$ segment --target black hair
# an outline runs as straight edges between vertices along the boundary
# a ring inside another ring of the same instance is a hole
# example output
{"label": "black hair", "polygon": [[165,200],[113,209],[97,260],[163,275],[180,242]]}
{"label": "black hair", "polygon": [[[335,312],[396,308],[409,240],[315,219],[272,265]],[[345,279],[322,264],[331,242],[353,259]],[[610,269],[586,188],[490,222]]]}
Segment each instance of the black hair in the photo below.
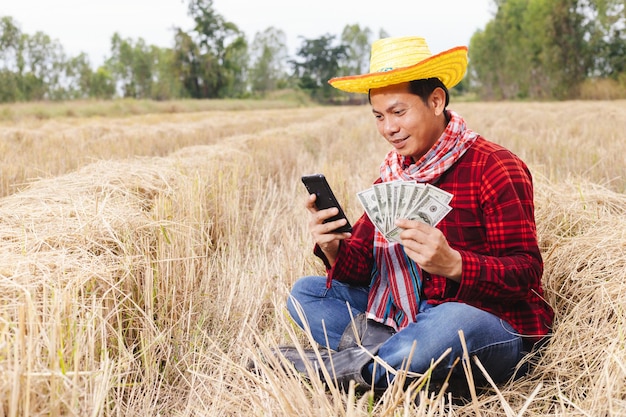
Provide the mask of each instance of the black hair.
{"label": "black hair", "polygon": [[[448,107],[449,101],[449,92],[447,88],[439,78],[433,77],[433,78],[413,80],[409,82],[409,92],[418,96],[421,98],[425,105],[428,105],[428,99],[432,93],[436,88],[441,88],[445,93],[445,104],[444,109]],[[368,93],[368,100],[371,105],[370,90]]]}
{"label": "black hair", "polygon": [[446,86],[442,82],[439,78],[429,78],[427,79],[413,80],[409,82],[409,91],[413,94],[418,95],[427,106],[428,104],[428,99],[432,93],[436,88],[441,88],[445,93],[445,104],[444,109],[448,107],[449,101],[449,92]]}

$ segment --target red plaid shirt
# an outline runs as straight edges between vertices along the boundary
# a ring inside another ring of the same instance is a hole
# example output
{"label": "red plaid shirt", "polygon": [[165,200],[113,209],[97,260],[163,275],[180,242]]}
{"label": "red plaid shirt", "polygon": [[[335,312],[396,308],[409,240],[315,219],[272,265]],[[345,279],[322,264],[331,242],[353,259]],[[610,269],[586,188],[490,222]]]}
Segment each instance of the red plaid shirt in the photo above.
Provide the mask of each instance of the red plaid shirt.
{"label": "red plaid shirt", "polygon": [[[446,237],[451,247],[459,251],[462,257],[463,269],[461,283],[423,272],[423,294],[428,303],[463,302],[494,314],[506,321],[521,334],[535,341],[547,334],[552,324],[553,310],[543,299],[541,284],[543,261],[538,247],[534,217],[533,191],[531,175],[524,162],[504,148],[479,137],[459,161],[440,177],[435,185],[455,195],[450,204],[453,209],[437,226]],[[330,286],[333,279],[355,285],[370,286],[373,258],[374,226],[365,214],[354,224],[352,237],[341,243],[335,264],[332,269],[317,246],[315,252],[326,264]]]}

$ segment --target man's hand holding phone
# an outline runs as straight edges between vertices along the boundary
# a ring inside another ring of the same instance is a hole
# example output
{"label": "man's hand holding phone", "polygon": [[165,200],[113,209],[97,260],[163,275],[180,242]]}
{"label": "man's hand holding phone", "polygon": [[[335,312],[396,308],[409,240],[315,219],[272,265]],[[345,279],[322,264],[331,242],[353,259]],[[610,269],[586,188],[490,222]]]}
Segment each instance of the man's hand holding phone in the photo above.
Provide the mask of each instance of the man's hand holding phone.
{"label": "man's hand holding phone", "polygon": [[309,230],[315,242],[326,256],[330,265],[334,265],[339,247],[340,241],[351,236],[351,232],[335,232],[336,229],[347,224],[347,219],[343,218],[325,223],[325,221],[337,215],[339,211],[335,206],[327,209],[318,210],[315,204],[316,198],[316,194],[312,194],[307,197],[306,208],[310,213]]}
{"label": "man's hand holding phone", "polygon": [[351,236],[351,226],[342,209],[331,190],[323,175],[317,173],[316,175],[304,176],[302,180],[306,187],[309,193],[306,204],[306,208],[310,213],[309,229],[315,242],[324,253],[332,266],[334,264],[339,247],[340,241]]}

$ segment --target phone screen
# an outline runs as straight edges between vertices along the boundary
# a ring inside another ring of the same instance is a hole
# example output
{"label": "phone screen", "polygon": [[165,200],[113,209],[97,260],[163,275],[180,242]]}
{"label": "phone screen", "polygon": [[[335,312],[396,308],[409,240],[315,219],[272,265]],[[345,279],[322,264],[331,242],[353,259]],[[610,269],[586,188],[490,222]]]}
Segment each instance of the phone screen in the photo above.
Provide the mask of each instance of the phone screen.
{"label": "phone screen", "polygon": [[[316,194],[316,199],[315,203],[318,209],[321,210],[333,207],[337,207],[339,211],[338,214],[324,221],[325,223],[343,218],[347,219],[347,218],[341,206],[335,197],[324,175],[322,174],[315,174],[311,175],[306,175],[302,177],[302,181],[310,194]],[[345,225],[333,231],[334,232],[352,232],[352,227],[348,221]]]}

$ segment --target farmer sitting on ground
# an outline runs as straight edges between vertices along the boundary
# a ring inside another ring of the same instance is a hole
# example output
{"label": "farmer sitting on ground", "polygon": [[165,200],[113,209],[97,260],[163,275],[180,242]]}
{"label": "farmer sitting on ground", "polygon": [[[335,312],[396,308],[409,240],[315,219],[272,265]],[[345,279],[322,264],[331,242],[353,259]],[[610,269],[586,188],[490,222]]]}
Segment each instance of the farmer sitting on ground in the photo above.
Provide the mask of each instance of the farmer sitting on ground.
{"label": "farmer sitting on ground", "polygon": [[[381,165],[378,182],[401,180],[433,185],[452,194],[451,210],[435,228],[416,220],[398,219],[395,224],[402,229],[399,243],[389,242],[365,214],[355,223],[352,233],[333,233],[345,220],[325,223],[338,209],[316,210],[315,195],[309,196],[306,206],[310,214],[310,231],[316,244],[314,252],[325,264],[328,276],[305,276],[295,283],[288,301],[288,310],[295,321],[302,327],[301,315],[306,320],[316,342],[333,350],[311,369],[324,365],[337,384],[345,388],[352,379],[362,389],[386,387],[394,376],[375,364],[372,354],[394,369],[403,369],[422,374],[450,347],[452,351],[435,369],[431,377],[435,382],[444,379],[463,350],[459,333],[462,329],[469,356],[477,356],[495,382],[503,382],[512,376],[517,365],[526,353],[549,333],[554,313],[543,299],[541,284],[543,262],[537,243],[531,174],[525,164],[513,153],[470,130],[460,115],[447,108],[450,89],[462,80],[467,67],[467,47],[456,47],[432,56],[423,37],[378,39],[371,47],[370,73],[331,79],[330,85],[347,92],[368,94],[376,127],[392,147]],[[316,356],[302,357],[294,350],[285,347],[282,352],[299,371],[306,372],[305,361],[315,360]],[[360,317],[360,336],[355,339],[351,317]],[[463,376],[462,367],[456,366],[451,375]]]}

